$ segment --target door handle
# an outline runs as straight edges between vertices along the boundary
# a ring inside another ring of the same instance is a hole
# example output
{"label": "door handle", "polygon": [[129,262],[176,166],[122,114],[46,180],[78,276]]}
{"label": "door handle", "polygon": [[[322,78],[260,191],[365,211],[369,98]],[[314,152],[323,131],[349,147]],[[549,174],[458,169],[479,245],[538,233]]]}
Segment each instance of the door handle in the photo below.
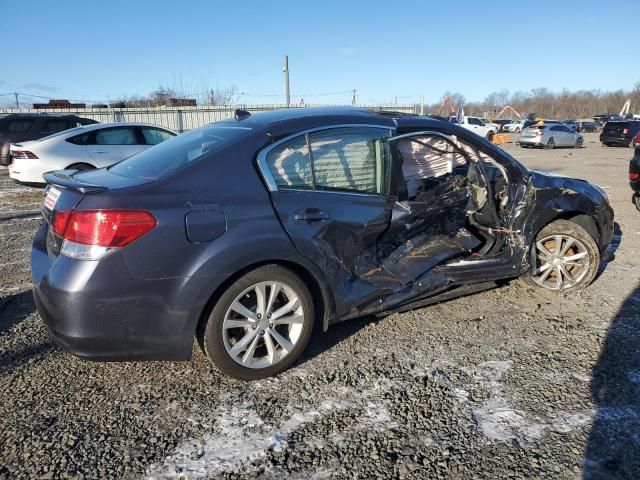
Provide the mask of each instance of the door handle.
{"label": "door handle", "polygon": [[107,151],[95,151],[92,153],[101,154],[105,154],[109,152]]}
{"label": "door handle", "polygon": [[311,222],[316,221],[321,221],[330,219],[330,215],[326,212],[322,210],[314,208],[309,208],[303,211],[297,211],[294,215],[294,219],[300,221],[307,221]]}

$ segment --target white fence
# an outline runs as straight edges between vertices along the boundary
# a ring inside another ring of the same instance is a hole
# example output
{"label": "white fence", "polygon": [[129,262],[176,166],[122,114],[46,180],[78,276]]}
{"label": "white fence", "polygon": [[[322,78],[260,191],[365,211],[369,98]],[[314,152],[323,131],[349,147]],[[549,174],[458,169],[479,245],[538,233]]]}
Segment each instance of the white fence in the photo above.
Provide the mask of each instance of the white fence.
{"label": "white fence", "polygon": [[[181,132],[223,119],[232,117],[236,108],[240,108],[252,112],[258,112],[285,108],[285,105],[277,104],[267,105],[207,106],[185,107],[161,107],[139,108],[96,108],[74,109],[0,109],[0,117],[15,113],[41,114],[45,113],[58,114],[72,114],[95,120],[102,123],[109,122],[140,122],[160,125]],[[361,108],[399,111],[405,113],[418,113],[417,105],[397,105],[356,105]],[[327,105],[304,105],[295,108],[302,108]]]}

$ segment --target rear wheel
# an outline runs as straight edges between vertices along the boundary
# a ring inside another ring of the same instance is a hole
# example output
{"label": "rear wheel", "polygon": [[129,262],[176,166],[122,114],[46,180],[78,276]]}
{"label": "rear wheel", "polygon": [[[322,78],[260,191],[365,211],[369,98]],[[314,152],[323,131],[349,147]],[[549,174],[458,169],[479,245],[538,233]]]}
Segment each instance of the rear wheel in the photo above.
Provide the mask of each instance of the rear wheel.
{"label": "rear wheel", "polygon": [[312,297],[303,281],[291,271],[279,265],[269,265],[257,269],[239,278],[224,292],[212,310],[203,333],[202,344],[205,353],[220,371],[230,376],[245,380],[255,380],[275,375],[290,367],[304,351],[310,339],[314,322],[314,311]]}
{"label": "rear wheel", "polygon": [[589,285],[593,280],[599,267],[600,255],[598,248],[594,240],[586,230],[571,221],[563,220],[557,220],[544,227],[539,233],[532,248],[534,258],[532,267],[529,273],[525,278],[529,284],[550,290],[561,291],[581,289]]}
{"label": "rear wheel", "polygon": [[548,142],[547,143],[544,148],[547,149],[554,149],[555,147],[555,142],[553,138],[550,138]]}
{"label": "rear wheel", "polygon": [[490,131],[491,132],[488,132],[486,137],[488,141],[492,142],[494,137],[494,132]]}
{"label": "rear wheel", "polygon": [[635,193],[633,197],[633,201],[635,206],[636,206],[636,209],[640,211],[640,194],[636,193]]}

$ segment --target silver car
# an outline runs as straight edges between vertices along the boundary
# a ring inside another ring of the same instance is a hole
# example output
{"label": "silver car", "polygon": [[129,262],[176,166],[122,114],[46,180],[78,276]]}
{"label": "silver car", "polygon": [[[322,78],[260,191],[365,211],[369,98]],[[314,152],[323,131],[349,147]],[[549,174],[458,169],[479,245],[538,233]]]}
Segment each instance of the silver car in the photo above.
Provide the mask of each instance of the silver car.
{"label": "silver car", "polygon": [[550,149],[557,147],[566,147],[581,148],[583,145],[583,136],[562,124],[543,124],[541,125],[533,125],[522,130],[518,143],[523,147],[542,147]]}

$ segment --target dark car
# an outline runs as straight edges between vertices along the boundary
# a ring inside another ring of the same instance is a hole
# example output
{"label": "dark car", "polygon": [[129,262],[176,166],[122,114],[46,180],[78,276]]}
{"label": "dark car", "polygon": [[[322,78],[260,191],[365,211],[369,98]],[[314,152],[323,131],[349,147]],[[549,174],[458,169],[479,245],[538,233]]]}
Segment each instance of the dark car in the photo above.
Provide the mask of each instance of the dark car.
{"label": "dark car", "polygon": [[504,280],[522,276],[543,291],[564,291],[586,287],[594,278],[613,231],[613,213],[605,192],[588,182],[530,171],[501,149],[477,135],[454,124],[418,116],[404,116],[352,108],[306,108],[250,114],[239,110],[234,117],[187,132],[105,169],[83,172],[65,170],[46,174],[47,187],[42,212],[44,219],[33,240],[31,263],[36,306],[54,341],[75,355],[93,360],[189,360],[194,337],[219,370],[237,378],[254,379],[276,374],[292,365],[305,349],[315,324],[325,330],[338,321],[411,309],[496,286]]}
{"label": "dark car", "polygon": [[599,138],[603,145],[610,146],[629,146],[633,147],[633,139],[640,131],[640,120],[631,120],[629,121],[611,121],[606,123]]}
{"label": "dark car", "polygon": [[599,129],[599,128],[595,121],[585,121],[579,120],[577,123],[577,131],[581,133],[597,133]]}
{"label": "dark car", "polygon": [[[629,182],[632,189],[634,193],[633,196],[633,201],[637,209],[640,210],[640,145],[635,147],[634,155],[629,164]],[[639,144],[640,142],[640,132],[638,135]]]}
{"label": "dark car", "polygon": [[9,152],[10,144],[14,143],[40,139],[49,135],[82,125],[86,125],[98,123],[97,121],[72,115],[28,114],[11,114],[4,117],[0,118],[0,165],[8,166],[11,162]]}
{"label": "dark car", "polygon": [[510,123],[514,123],[518,121],[517,120],[509,119],[497,119],[499,120],[495,120],[492,122],[498,125],[499,125],[499,131],[502,132],[503,130],[503,126]]}

